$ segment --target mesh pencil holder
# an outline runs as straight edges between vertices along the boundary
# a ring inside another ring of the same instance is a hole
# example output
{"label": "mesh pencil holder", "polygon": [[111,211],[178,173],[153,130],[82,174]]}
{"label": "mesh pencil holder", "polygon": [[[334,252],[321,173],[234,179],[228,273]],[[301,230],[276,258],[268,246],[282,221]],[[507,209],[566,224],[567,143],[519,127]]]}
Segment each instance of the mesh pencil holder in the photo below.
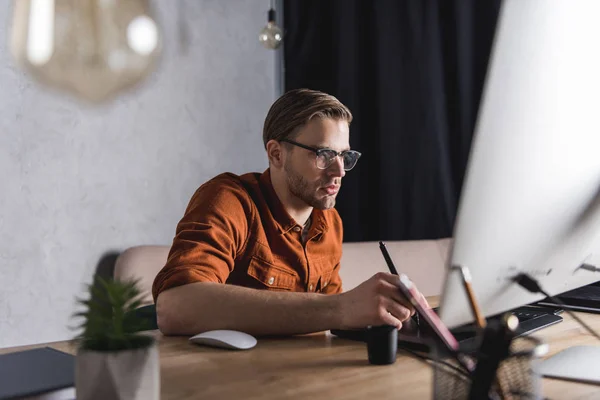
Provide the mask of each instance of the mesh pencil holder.
{"label": "mesh pencil holder", "polygon": [[[500,362],[496,371],[496,378],[490,387],[487,399],[511,399],[515,400],[534,399],[541,399],[541,378],[537,372],[537,365],[541,356],[545,354],[548,346],[532,336],[526,336],[513,339],[511,343],[508,356]],[[473,386],[473,372],[467,372],[454,358],[446,357],[437,357],[433,365],[433,398],[437,400],[467,400],[471,398]],[[484,355],[476,351],[469,353],[459,353],[464,363],[475,365]]]}

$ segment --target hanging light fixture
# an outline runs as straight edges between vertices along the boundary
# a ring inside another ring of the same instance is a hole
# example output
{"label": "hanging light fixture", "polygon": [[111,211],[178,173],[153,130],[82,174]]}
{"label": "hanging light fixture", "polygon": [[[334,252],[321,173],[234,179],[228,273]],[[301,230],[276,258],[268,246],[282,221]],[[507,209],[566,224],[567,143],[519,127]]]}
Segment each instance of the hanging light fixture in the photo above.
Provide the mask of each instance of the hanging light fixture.
{"label": "hanging light fixture", "polygon": [[277,49],[280,45],[283,39],[283,34],[281,29],[276,23],[276,15],[274,3],[274,0],[271,0],[271,4],[270,8],[268,12],[268,20],[267,25],[263,28],[259,34],[259,40],[263,45],[265,47],[271,49]]}
{"label": "hanging light fixture", "polygon": [[18,65],[40,81],[56,88],[62,89],[91,102],[101,102],[109,99],[121,91],[134,86],[151,72],[160,52],[160,32],[153,17],[147,0],[15,0],[10,43],[11,51]]}

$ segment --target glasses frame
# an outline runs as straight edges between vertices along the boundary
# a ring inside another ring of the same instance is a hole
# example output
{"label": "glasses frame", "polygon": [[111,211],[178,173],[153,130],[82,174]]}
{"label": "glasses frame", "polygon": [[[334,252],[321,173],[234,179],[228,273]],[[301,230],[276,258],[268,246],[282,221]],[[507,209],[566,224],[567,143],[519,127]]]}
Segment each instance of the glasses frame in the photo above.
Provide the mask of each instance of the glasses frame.
{"label": "glasses frame", "polygon": [[[354,164],[351,168],[347,169],[344,167],[344,171],[350,171],[355,167],[358,160],[363,154],[355,150],[346,150],[339,152],[332,149],[326,148],[316,148],[299,143],[289,139],[284,139],[280,142],[285,142],[305,149],[313,152],[318,156],[315,160],[315,166],[319,169],[324,170],[330,167],[333,161],[337,157],[341,156],[343,161],[343,155],[347,153],[353,153],[358,155]],[[332,158],[330,163],[324,168],[320,168],[317,164],[318,157],[325,151],[330,152],[336,152],[336,157]]]}

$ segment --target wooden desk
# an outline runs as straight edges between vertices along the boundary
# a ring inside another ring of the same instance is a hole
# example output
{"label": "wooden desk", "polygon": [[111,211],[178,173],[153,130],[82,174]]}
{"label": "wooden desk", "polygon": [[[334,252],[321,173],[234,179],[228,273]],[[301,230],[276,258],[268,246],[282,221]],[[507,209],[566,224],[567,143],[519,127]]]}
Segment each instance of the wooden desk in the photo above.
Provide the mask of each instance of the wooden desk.
{"label": "wooden desk", "polygon": [[[237,352],[190,345],[185,337],[165,337],[155,331],[159,344],[161,368],[161,400],[208,399],[307,399],[431,399],[432,371],[429,364],[400,352],[395,364],[388,366],[372,366],[368,364],[365,344],[337,338],[326,333],[279,339],[260,339],[258,344],[253,350]],[[550,345],[550,355],[575,344],[600,345],[596,339],[583,330],[565,313],[563,322],[534,334]],[[551,399],[600,399],[600,386],[590,385],[557,380],[543,379],[544,396]],[[66,352],[75,353],[75,349],[69,341],[45,344]],[[580,314],[594,329],[600,330],[600,315]],[[44,346],[38,345],[0,349],[3,353]]]}

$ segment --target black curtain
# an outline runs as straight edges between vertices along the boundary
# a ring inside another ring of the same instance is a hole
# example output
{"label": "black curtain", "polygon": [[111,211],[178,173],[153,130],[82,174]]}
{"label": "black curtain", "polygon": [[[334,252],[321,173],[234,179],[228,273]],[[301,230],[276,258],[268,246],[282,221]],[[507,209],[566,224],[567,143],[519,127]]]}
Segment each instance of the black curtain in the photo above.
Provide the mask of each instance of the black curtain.
{"label": "black curtain", "polygon": [[284,4],[285,44],[285,90],[302,87],[325,91],[336,96],[352,110],[354,117],[350,132],[351,147],[364,153],[356,167],[345,176],[336,207],[344,221],[346,241],[431,239],[451,236],[500,5],[500,0],[285,0]]}

